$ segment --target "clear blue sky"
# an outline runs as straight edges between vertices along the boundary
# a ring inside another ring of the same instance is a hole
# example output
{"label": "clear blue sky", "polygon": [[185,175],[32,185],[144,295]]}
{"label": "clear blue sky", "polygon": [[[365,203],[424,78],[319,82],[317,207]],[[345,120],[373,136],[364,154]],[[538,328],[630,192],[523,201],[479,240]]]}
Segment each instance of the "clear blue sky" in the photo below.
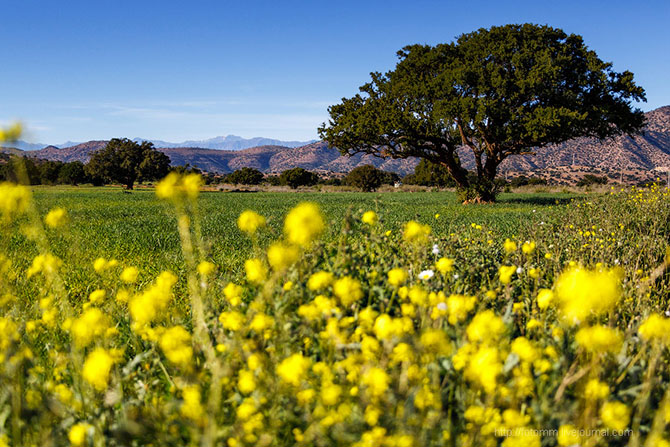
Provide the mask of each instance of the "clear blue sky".
{"label": "clear blue sky", "polygon": [[357,92],[357,88],[369,79],[369,71],[386,71],[395,67],[395,52],[406,44],[447,42],[462,33],[494,25],[527,22],[546,24],[583,35],[587,44],[605,60],[612,61],[616,70],[630,69],[647,92],[648,103],[640,105],[643,111],[670,104],[670,0],[630,1],[541,1],[308,1],[178,1],[108,0],[66,1],[0,0],[0,124],[19,118],[28,126],[30,141],[49,143],[118,137],[139,137],[177,141],[231,134],[302,140],[316,138],[316,127],[327,118],[326,106]]}

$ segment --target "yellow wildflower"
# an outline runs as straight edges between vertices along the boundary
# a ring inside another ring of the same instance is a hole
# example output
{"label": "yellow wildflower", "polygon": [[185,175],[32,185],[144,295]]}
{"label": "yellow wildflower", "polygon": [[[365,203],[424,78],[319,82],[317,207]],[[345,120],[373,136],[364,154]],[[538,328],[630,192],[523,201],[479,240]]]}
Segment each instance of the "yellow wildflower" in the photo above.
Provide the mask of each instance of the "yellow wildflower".
{"label": "yellow wildflower", "polygon": [[84,379],[94,387],[97,391],[103,391],[107,388],[111,369],[116,361],[115,356],[103,348],[96,348],[87,356],[82,369],[82,375]]}
{"label": "yellow wildflower", "polygon": [[87,443],[88,434],[92,431],[92,426],[88,424],[84,423],[77,423],[71,427],[68,433],[68,438],[72,447],[84,447]]}
{"label": "yellow wildflower", "polygon": [[175,326],[168,329],[161,335],[159,344],[167,359],[172,363],[183,367],[188,366],[191,361],[193,354],[193,349],[191,345],[191,334],[181,326]]}
{"label": "yellow wildflower", "polygon": [[299,258],[300,254],[299,248],[294,245],[288,245],[281,242],[275,242],[268,248],[267,253],[268,261],[271,267],[276,271],[282,271],[286,269],[296,262]]}
{"label": "yellow wildflower", "polygon": [[333,286],[333,292],[340,300],[342,304],[346,307],[361,299],[363,297],[363,293],[361,289],[361,285],[359,281],[348,276],[338,279]]}
{"label": "yellow wildflower", "polygon": [[574,267],[563,272],[556,281],[555,290],[563,316],[571,323],[578,323],[583,321],[592,314],[598,315],[611,310],[620,298],[619,273],[614,270],[589,270],[579,267]]}
{"label": "yellow wildflower", "polygon": [[299,386],[309,367],[311,362],[300,353],[296,353],[285,359],[277,366],[276,372],[283,381],[294,386]]}
{"label": "yellow wildflower", "polygon": [[508,238],[509,239],[506,239],[503,245],[504,250],[508,253],[516,252],[517,248],[517,244],[513,241]]}
{"label": "yellow wildflower", "polygon": [[237,221],[237,225],[240,230],[246,233],[251,236],[251,235],[255,234],[258,229],[266,225],[266,219],[262,216],[255,212],[250,210],[246,210],[240,214]]}
{"label": "yellow wildflower", "polygon": [[49,212],[45,218],[45,224],[52,228],[56,228],[64,225],[67,221],[67,213],[65,209],[58,207],[53,209]]}
{"label": "yellow wildflower", "polygon": [[291,210],[287,216],[284,223],[284,232],[287,238],[290,243],[304,247],[309,246],[323,232],[325,225],[318,205],[310,202],[303,202]]}
{"label": "yellow wildflower", "polygon": [[407,279],[408,275],[406,270],[401,268],[394,268],[387,273],[388,279],[389,284],[395,287],[401,286]]}
{"label": "yellow wildflower", "polygon": [[575,336],[575,341],[588,352],[593,353],[604,353],[609,352],[615,354],[620,351],[623,341],[623,336],[615,329],[599,325],[580,329]]}
{"label": "yellow wildflower", "polygon": [[131,266],[124,269],[120,275],[120,279],[124,282],[130,284],[135,283],[139,274],[139,272],[137,268]]}
{"label": "yellow wildflower", "polygon": [[362,219],[363,222],[371,226],[372,226],[376,225],[378,221],[378,218],[377,214],[373,211],[368,211],[363,214]]}
{"label": "yellow wildflower", "polygon": [[263,263],[260,259],[255,258],[246,260],[244,265],[247,279],[252,283],[259,284],[263,283],[267,276],[267,269]]}
{"label": "yellow wildflower", "polygon": [[499,275],[500,281],[501,283],[506,285],[510,283],[512,275],[515,273],[517,268],[514,266],[501,266],[499,269]]}
{"label": "yellow wildflower", "polygon": [[600,412],[601,420],[605,426],[613,430],[622,431],[627,429],[630,418],[630,410],[626,405],[620,402],[613,401],[604,403]]}
{"label": "yellow wildflower", "polygon": [[443,274],[453,271],[453,268],[454,260],[449,258],[441,257],[437,262],[435,266],[437,270]]}
{"label": "yellow wildflower", "polygon": [[427,243],[431,230],[430,226],[413,221],[409,221],[405,226],[403,234],[403,237],[406,242],[417,245],[421,245]]}
{"label": "yellow wildflower", "polygon": [[323,271],[319,271],[311,275],[308,281],[307,286],[310,290],[315,291],[321,290],[329,286],[333,281],[334,277],[332,273]]}

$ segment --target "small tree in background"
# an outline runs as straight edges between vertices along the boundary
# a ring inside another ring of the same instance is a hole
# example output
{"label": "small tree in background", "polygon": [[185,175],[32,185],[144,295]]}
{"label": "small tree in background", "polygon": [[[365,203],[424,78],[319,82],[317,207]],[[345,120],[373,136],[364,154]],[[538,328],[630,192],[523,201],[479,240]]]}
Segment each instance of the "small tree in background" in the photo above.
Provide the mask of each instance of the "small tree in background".
{"label": "small tree in background", "polygon": [[127,189],[132,190],[135,182],[139,180],[145,181],[158,180],[166,176],[170,168],[170,160],[168,156],[156,150],[150,142],[138,143],[128,139],[112,139],[104,148],[93,153],[89,162],[86,166],[86,172],[93,178],[100,178],[109,182],[118,182],[125,185]]}
{"label": "small tree in background", "polygon": [[294,189],[300,186],[311,186],[316,184],[319,180],[319,175],[299,167],[283,171],[280,176],[280,181],[281,185],[287,185]]}
{"label": "small tree in background", "polygon": [[580,187],[584,186],[599,185],[604,185],[608,183],[608,178],[605,176],[598,176],[591,174],[586,174],[577,182],[576,186]]}
{"label": "small tree in background", "polygon": [[233,184],[254,185],[258,185],[263,181],[264,177],[262,172],[254,168],[246,167],[237,170],[230,174],[225,177],[225,182]]}
{"label": "small tree in background", "polygon": [[355,187],[365,192],[375,191],[380,186],[388,179],[387,173],[374,167],[373,165],[363,165],[355,168],[348,173],[344,180],[344,183],[349,186]]}
{"label": "small tree in background", "polygon": [[414,173],[408,175],[403,178],[403,183],[413,185],[436,187],[455,187],[456,183],[446,167],[440,164],[432,162],[426,159],[421,159],[415,169]]}

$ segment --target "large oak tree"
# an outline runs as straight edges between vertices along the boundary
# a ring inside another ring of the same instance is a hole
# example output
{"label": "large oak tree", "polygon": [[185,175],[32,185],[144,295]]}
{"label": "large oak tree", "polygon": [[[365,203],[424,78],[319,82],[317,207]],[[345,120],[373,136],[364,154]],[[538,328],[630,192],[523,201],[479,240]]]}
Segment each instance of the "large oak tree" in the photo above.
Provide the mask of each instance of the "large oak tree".
{"label": "large oak tree", "polygon": [[[365,153],[394,158],[418,157],[446,166],[460,188],[470,192],[472,201],[495,201],[494,180],[499,164],[509,156],[532,153],[533,149],[583,136],[603,139],[624,133],[633,134],[640,132],[645,122],[643,111],[632,107],[633,101],[645,101],[644,89],[635,84],[631,71],[615,72],[611,63],[604,62],[584,44],[582,37],[547,26],[524,24],[493,27],[462,35],[455,42],[433,46],[412,44],[398,52],[399,61],[395,69],[385,74],[371,73],[372,81],[360,87],[360,93],[328,108],[330,120],[319,128],[320,137],[345,154]],[[470,180],[457,154],[461,146],[472,152],[477,180]]]}
{"label": "large oak tree", "polygon": [[126,186],[126,188],[132,190],[136,181],[148,181],[161,179],[168,174],[170,166],[170,158],[162,152],[156,150],[150,142],[137,143],[131,140],[125,139],[113,139],[103,148],[93,153],[89,162],[86,166],[87,173],[92,177],[101,178],[107,181],[118,182]]}

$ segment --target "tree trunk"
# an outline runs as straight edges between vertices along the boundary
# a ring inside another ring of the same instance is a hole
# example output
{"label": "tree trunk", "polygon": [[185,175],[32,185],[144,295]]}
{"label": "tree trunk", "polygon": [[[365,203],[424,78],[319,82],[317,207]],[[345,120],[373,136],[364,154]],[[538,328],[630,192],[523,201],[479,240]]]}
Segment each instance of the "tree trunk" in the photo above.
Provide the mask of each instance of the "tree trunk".
{"label": "tree trunk", "polygon": [[133,190],[134,184],[134,182],[130,181],[132,182],[127,182],[126,185],[126,190]]}

